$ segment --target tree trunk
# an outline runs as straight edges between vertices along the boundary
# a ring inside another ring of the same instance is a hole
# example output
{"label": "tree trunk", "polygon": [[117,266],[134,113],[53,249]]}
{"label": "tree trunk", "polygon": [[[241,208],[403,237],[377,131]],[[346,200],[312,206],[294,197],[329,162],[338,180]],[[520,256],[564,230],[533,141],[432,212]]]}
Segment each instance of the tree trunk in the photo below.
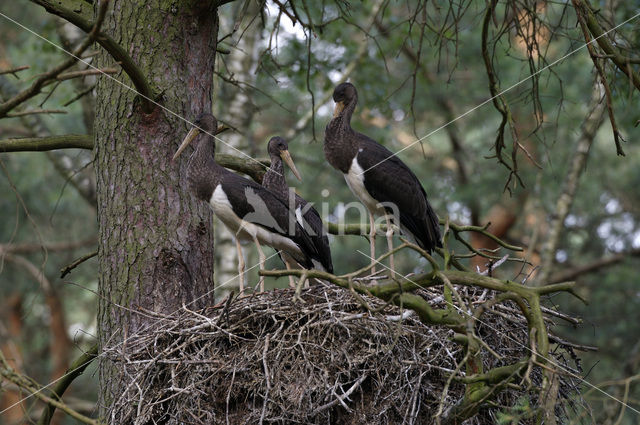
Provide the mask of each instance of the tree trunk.
{"label": "tree trunk", "polygon": [[[260,13],[261,3],[257,2],[249,2],[245,10],[244,3],[236,3],[233,16],[228,18],[230,27],[239,21],[238,32],[241,36],[225,61],[226,67],[234,80],[243,83],[242,86],[226,84],[222,87],[220,96],[228,107],[223,119],[236,129],[249,129],[256,110],[251,100],[252,87],[256,80],[256,69],[259,59],[260,46],[262,38],[262,29],[261,21],[254,18]],[[238,258],[233,234],[221,223],[215,225],[216,254],[215,258],[217,297],[223,299],[230,291],[239,289],[237,268]],[[236,149],[247,150],[251,147],[250,134],[244,134],[234,131],[225,137],[226,144],[220,144],[217,151],[238,156]],[[250,260],[247,264],[253,264]]]}
{"label": "tree trunk", "polygon": [[[95,139],[99,232],[99,340],[101,348],[117,346],[121,352],[126,352],[126,339],[152,325],[154,321],[139,312],[139,307],[169,314],[185,304],[197,309],[213,303],[213,248],[212,215],[206,204],[199,201],[187,190],[185,171],[191,148],[173,164],[170,158],[189,128],[184,122],[166,110],[156,107],[146,114],[136,93],[103,76],[97,84]],[[115,1],[102,29],[125,47],[154,88],[156,99],[162,106],[191,121],[201,113],[211,111],[212,82],[218,31],[216,6],[210,1],[169,2],[157,0]],[[103,359],[100,371],[101,406],[106,409],[122,392],[126,377],[120,366]],[[113,65],[113,59],[103,52],[99,60],[99,66]],[[130,87],[131,82],[122,74],[115,77]]]}

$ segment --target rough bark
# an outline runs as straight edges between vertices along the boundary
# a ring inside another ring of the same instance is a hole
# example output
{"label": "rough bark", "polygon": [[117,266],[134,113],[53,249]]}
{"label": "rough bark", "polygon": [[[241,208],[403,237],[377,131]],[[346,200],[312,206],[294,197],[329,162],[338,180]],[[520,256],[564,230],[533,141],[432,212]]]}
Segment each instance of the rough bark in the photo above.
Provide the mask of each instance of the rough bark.
{"label": "rough bark", "polygon": [[[166,110],[156,106],[151,113],[146,114],[134,92],[104,77],[98,81],[96,102],[95,143],[99,232],[99,347],[118,345],[126,353],[126,339],[152,326],[152,320],[136,312],[138,306],[168,314],[185,304],[196,309],[213,303],[212,281],[213,269],[212,217],[207,205],[199,201],[187,190],[185,173],[190,150],[174,163],[169,162],[187,128],[184,122]],[[156,99],[162,106],[191,121],[202,112],[210,112],[217,32],[217,11],[213,2],[192,0],[183,2],[115,0],[103,30],[124,46],[160,95]],[[120,368],[103,360],[100,367],[101,407],[106,408],[121,392],[126,377]],[[103,52],[99,59],[101,65],[112,63],[113,59]],[[116,77],[129,86],[131,82],[122,74]]]}

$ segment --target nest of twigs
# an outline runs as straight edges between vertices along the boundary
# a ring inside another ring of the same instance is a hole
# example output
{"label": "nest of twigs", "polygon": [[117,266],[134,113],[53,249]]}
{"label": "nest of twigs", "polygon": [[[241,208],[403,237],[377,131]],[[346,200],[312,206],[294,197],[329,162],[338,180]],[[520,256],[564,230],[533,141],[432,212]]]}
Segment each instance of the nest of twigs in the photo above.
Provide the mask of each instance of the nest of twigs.
{"label": "nest of twigs", "polygon": [[[434,423],[436,415],[445,419],[450,409],[464,397],[465,385],[457,378],[465,376],[465,368],[458,366],[464,355],[464,348],[453,340],[454,332],[446,327],[424,325],[414,314],[372,297],[357,297],[345,289],[321,284],[302,292],[303,302],[292,300],[292,290],[277,290],[237,299],[200,312],[184,309],[170,316],[159,316],[152,330],[127,340],[125,351],[119,346],[106,350],[107,358],[126,370],[129,381],[123,383],[124,392],[115,395],[108,413],[111,423],[130,424],[175,424],[314,423],[367,424]],[[482,323],[476,327],[476,333],[493,352],[483,348],[482,360],[485,370],[514,363],[529,356],[526,324],[515,308],[499,304],[482,316]],[[535,365],[527,374],[527,382],[519,377],[465,424],[496,423],[497,417],[519,406],[536,407],[542,373]],[[561,421],[578,392],[578,381],[561,374],[555,414]],[[551,360],[571,370],[575,370],[575,356],[569,347],[555,345]],[[436,289],[417,291],[435,307],[444,307],[443,295]],[[470,303],[488,294],[462,289],[461,293]]]}

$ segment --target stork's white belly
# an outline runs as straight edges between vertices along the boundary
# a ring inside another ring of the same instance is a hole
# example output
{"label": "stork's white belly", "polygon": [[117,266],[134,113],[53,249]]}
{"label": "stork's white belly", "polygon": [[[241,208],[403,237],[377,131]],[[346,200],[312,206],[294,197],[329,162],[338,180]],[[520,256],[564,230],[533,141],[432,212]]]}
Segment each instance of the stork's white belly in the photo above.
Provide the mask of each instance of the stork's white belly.
{"label": "stork's white belly", "polygon": [[258,225],[245,221],[234,212],[230,202],[226,194],[219,184],[215,189],[210,199],[209,203],[214,213],[235,235],[238,239],[243,240],[251,241],[255,238],[262,244],[270,246],[276,249],[291,252],[292,254],[303,255],[297,244],[287,237],[268,230]]}
{"label": "stork's white belly", "polygon": [[364,183],[364,177],[363,169],[357,161],[357,153],[347,173],[343,175],[350,189],[356,196],[366,207],[371,213],[384,214],[384,209],[378,206],[378,201],[373,198],[366,189]]}

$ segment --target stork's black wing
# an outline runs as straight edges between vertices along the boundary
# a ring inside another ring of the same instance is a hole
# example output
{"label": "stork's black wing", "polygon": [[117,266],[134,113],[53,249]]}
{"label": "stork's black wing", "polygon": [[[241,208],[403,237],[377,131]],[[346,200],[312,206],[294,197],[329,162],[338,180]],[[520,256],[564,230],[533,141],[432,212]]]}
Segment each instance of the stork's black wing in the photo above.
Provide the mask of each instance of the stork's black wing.
{"label": "stork's black wing", "polygon": [[230,172],[225,174],[221,184],[235,214],[246,221],[288,238],[297,244],[306,257],[302,265],[308,268],[313,268],[311,258],[318,257],[318,252],[312,239],[302,227],[296,222],[295,212],[289,209],[286,203],[269,190],[252,181]]}
{"label": "stork's black wing", "polygon": [[383,146],[364,135],[358,133],[359,150],[357,159],[364,172],[364,186],[371,196],[379,202],[396,204],[398,210],[401,224],[411,232],[420,246],[430,252],[436,247],[441,247],[441,237],[437,215],[429,204],[426,193],[417,177],[400,159]]}
{"label": "stork's black wing", "polygon": [[301,209],[305,223],[303,226],[305,230],[307,230],[319,254],[319,258],[318,259],[326,271],[333,274],[333,268],[330,247],[324,224],[317,210],[311,206],[308,206],[309,203],[303,198],[296,194],[296,207]]}

